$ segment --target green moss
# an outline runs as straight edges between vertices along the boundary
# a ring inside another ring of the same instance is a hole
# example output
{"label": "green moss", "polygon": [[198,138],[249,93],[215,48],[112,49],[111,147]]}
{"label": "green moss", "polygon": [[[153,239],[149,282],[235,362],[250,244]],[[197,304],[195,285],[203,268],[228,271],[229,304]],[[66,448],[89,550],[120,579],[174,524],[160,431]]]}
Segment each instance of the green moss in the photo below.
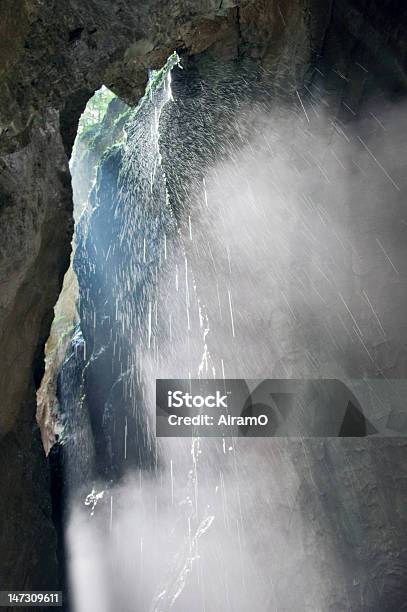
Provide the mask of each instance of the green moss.
{"label": "green moss", "polygon": [[145,92],[134,112],[134,114],[137,114],[144,104],[158,88],[162,86],[166,77],[171,71],[175,65],[179,65],[180,59],[176,51],[174,51],[169,57],[166,62],[164,66],[158,70],[153,70],[150,75],[150,78],[147,84]]}
{"label": "green moss", "polygon": [[163,85],[166,78],[174,66],[179,64],[179,55],[174,51],[161,69],[152,71],[144,94],[136,108],[129,107],[121,108],[125,106],[114,93],[103,86],[89,101],[85,110],[80,119],[73,157],[79,165],[88,155],[95,160],[96,170],[102,162],[119,147],[122,147],[126,136],[124,130],[126,124],[151,97],[153,93]]}
{"label": "green moss", "polygon": [[78,134],[80,135],[85,132],[85,133],[95,127],[101,124],[111,101],[116,98],[115,94],[104,86],[100,90],[96,91],[88,103],[85,110],[80,119],[78,127]]}

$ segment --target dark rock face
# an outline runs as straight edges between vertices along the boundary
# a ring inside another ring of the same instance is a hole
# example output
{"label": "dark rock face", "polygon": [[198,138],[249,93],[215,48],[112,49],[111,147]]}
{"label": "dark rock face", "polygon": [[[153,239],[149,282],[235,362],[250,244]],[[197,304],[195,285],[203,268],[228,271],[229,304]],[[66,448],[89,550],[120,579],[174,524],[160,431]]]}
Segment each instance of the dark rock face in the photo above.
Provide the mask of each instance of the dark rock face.
{"label": "dark rock face", "polygon": [[[309,76],[311,63],[319,57],[322,67],[337,70],[331,94],[341,103],[345,94],[362,101],[366,88],[352,89],[348,76],[356,61],[369,70],[366,80],[372,91],[380,84],[381,91],[401,95],[405,87],[405,37],[406,7],[400,2],[353,1],[344,3],[302,2],[271,3],[266,1],[224,2],[167,2],[131,3],[107,0],[92,2],[33,2],[5,0],[0,9],[0,77],[1,139],[0,220],[3,231],[0,252],[1,289],[0,306],[0,334],[2,351],[0,436],[1,454],[5,468],[0,477],[2,528],[2,567],[0,575],[3,588],[52,588],[56,580],[54,536],[50,519],[49,488],[45,459],[38,442],[35,421],[35,389],[42,376],[43,346],[49,332],[52,312],[69,259],[72,224],[71,191],[67,157],[73,142],[77,121],[89,95],[104,83],[131,104],[138,99],[145,83],[147,67],[159,67],[174,48],[215,61],[243,61],[272,70],[275,86],[298,85]],[[399,465],[405,456],[398,448],[385,453],[386,459],[396,453]]]}
{"label": "dark rock face", "polygon": [[59,136],[57,113],[48,112],[44,121],[37,120],[33,127],[32,140],[26,147],[2,158],[2,204],[0,214],[3,231],[1,249],[1,329],[2,363],[1,375],[2,407],[0,418],[2,469],[0,478],[2,523],[1,536],[2,563],[1,582],[5,588],[14,588],[17,584],[24,588],[46,588],[47,583],[56,585],[54,537],[50,511],[49,488],[46,463],[35,419],[36,406],[35,389],[41,379],[43,367],[42,348],[47,338],[52,317],[52,307],[60,290],[63,272],[69,261],[70,243],[73,228],[72,217],[72,197],[68,164]]}
{"label": "dark rock face", "polygon": [[35,423],[35,399],[30,403],[22,404],[22,411],[13,429],[2,438],[0,456],[3,467],[0,480],[2,495],[0,501],[0,511],[3,518],[0,539],[2,555],[0,574],[1,583],[5,589],[14,589],[17,583],[21,589],[38,590],[56,589],[58,585],[56,558],[56,542],[49,491],[50,483],[39,431]]}
{"label": "dark rock face", "polygon": [[[90,94],[103,83],[129,102],[136,102],[143,90],[148,67],[159,68],[174,49],[183,49],[189,54],[197,54],[210,49],[215,56],[229,58],[246,55],[269,65],[274,61],[277,67],[283,47],[290,69],[310,60],[310,31],[316,48],[323,33],[328,11],[320,8],[310,24],[309,13],[310,7],[307,2],[290,2],[282,8],[285,15],[282,19],[277,8],[264,1],[224,2],[207,1],[200,3],[186,0],[176,5],[170,1],[158,1],[135,5],[119,0],[114,2],[104,0],[89,4],[72,1],[65,3],[35,3],[28,9],[24,2],[6,2],[2,7],[2,40],[13,39],[12,44],[5,44],[2,56],[3,78],[2,100],[3,114],[1,125],[3,132],[3,146],[12,148],[29,139],[29,125],[34,114],[47,106],[55,107],[63,111],[66,139],[72,143],[71,128],[81,111],[86,100],[86,91]],[[17,10],[21,12],[17,28],[14,21]]]}

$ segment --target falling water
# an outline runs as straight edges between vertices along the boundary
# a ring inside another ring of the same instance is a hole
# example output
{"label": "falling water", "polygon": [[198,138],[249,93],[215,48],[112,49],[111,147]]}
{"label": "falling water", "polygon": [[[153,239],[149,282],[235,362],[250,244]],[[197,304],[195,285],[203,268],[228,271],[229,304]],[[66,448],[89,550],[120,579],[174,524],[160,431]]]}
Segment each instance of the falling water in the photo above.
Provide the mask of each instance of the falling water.
{"label": "falling water", "polygon": [[[328,487],[340,506],[342,495],[350,495],[352,505],[358,497],[357,449],[348,441],[197,438],[154,438],[155,378],[359,377],[386,374],[390,342],[397,343],[392,308],[374,289],[371,265],[385,287],[405,276],[405,253],[392,253],[391,225],[399,223],[398,166],[393,157],[386,166],[372,151],[376,138],[384,136],[374,119],[354,125],[350,134],[324,111],[319,87],[319,106],[309,105],[295,88],[285,98],[268,96],[266,87],[233,74],[217,75],[209,89],[199,77],[188,88],[175,54],[161,71],[152,74],[144,97],[126,125],[126,142],[113,147],[103,161],[91,199],[91,210],[79,226],[76,268],[80,284],[80,314],[87,355],[83,384],[96,440],[96,477],[86,498],[73,502],[68,533],[71,579],[77,611],[140,610],[323,610],[338,597],[349,610],[347,597],[373,597],[368,586],[351,595],[341,533],[364,546],[363,521],[357,508],[351,523],[343,506],[339,533],[321,490]],[[391,215],[373,200],[377,189],[393,203]],[[394,117],[388,116],[387,130],[393,129]],[[359,581],[368,580],[359,569]]]}

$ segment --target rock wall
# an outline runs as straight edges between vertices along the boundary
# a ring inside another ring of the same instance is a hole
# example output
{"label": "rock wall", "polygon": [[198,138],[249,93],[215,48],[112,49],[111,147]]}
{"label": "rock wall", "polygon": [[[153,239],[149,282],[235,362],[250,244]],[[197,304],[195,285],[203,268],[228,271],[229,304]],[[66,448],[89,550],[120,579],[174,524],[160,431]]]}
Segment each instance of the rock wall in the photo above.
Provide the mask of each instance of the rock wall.
{"label": "rock wall", "polygon": [[1,69],[3,86],[1,96],[3,109],[1,122],[3,150],[16,148],[30,139],[30,124],[35,114],[48,106],[60,109],[67,147],[72,144],[75,133],[74,125],[89,95],[103,83],[128,102],[136,102],[143,91],[146,80],[146,68],[159,68],[174,49],[181,49],[190,54],[197,54],[210,49],[218,57],[250,56],[261,62],[278,64],[282,53],[294,65],[303,66],[310,58],[311,49],[317,50],[322,38],[329,11],[318,5],[314,14],[312,2],[287,2],[280,10],[277,4],[256,0],[239,2],[206,0],[199,3],[189,0],[176,3],[156,0],[140,5],[129,4],[123,0],[83,3],[74,1],[25,4],[22,0],[16,3],[9,0],[2,5],[2,32],[3,48]]}
{"label": "rock wall", "polygon": [[0,572],[2,585],[8,589],[18,584],[22,588],[46,587],[47,583],[55,585],[54,541],[45,457],[42,450],[35,419],[36,406],[35,391],[43,372],[43,347],[48,336],[53,314],[52,309],[61,287],[63,274],[69,262],[70,244],[73,229],[72,212],[72,194],[67,160],[59,134],[58,113],[47,111],[44,120],[37,119],[32,129],[32,140],[27,146],[2,158],[1,214],[3,232],[1,247],[1,331],[2,365],[0,376],[2,395],[0,420],[2,468],[0,479],[2,527],[1,534],[2,566]]}

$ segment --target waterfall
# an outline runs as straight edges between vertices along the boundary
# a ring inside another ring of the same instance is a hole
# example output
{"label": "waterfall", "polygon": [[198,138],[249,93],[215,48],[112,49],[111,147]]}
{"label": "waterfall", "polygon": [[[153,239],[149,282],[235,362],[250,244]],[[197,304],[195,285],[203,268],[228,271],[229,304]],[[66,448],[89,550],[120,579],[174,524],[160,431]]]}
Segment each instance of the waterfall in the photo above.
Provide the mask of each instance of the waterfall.
{"label": "waterfall", "polygon": [[[351,589],[342,533],[363,547],[363,515],[351,524],[340,498],[349,496],[353,504],[360,484],[346,468],[349,454],[356,461],[357,451],[348,440],[193,438],[155,438],[155,378],[341,378],[372,375],[379,357],[375,351],[384,329],[368,278],[363,286],[354,268],[365,265],[358,251],[371,252],[372,236],[360,246],[360,231],[366,214],[373,222],[378,212],[364,192],[363,170],[355,171],[354,160],[365,169],[369,154],[336,129],[329,117],[311,111],[294,89],[288,102],[271,93],[259,75],[235,67],[222,72],[206,65],[182,71],[175,53],[161,71],[151,74],[144,98],[129,114],[124,137],[107,150],[102,158],[88,208],[78,226],[75,266],[80,288],[80,325],[84,348],[80,387],[82,408],[88,412],[94,443],[94,465],[87,492],[72,503],[67,533],[74,607],[78,612],[121,610],[204,610],[327,609],[333,592],[346,593]],[[340,508],[340,528],[321,490],[326,487]],[[387,269],[382,275],[387,283],[395,270]],[[341,474],[332,476],[333,456]],[[372,178],[371,190],[383,182]],[[321,531],[333,536],[321,542]]]}

